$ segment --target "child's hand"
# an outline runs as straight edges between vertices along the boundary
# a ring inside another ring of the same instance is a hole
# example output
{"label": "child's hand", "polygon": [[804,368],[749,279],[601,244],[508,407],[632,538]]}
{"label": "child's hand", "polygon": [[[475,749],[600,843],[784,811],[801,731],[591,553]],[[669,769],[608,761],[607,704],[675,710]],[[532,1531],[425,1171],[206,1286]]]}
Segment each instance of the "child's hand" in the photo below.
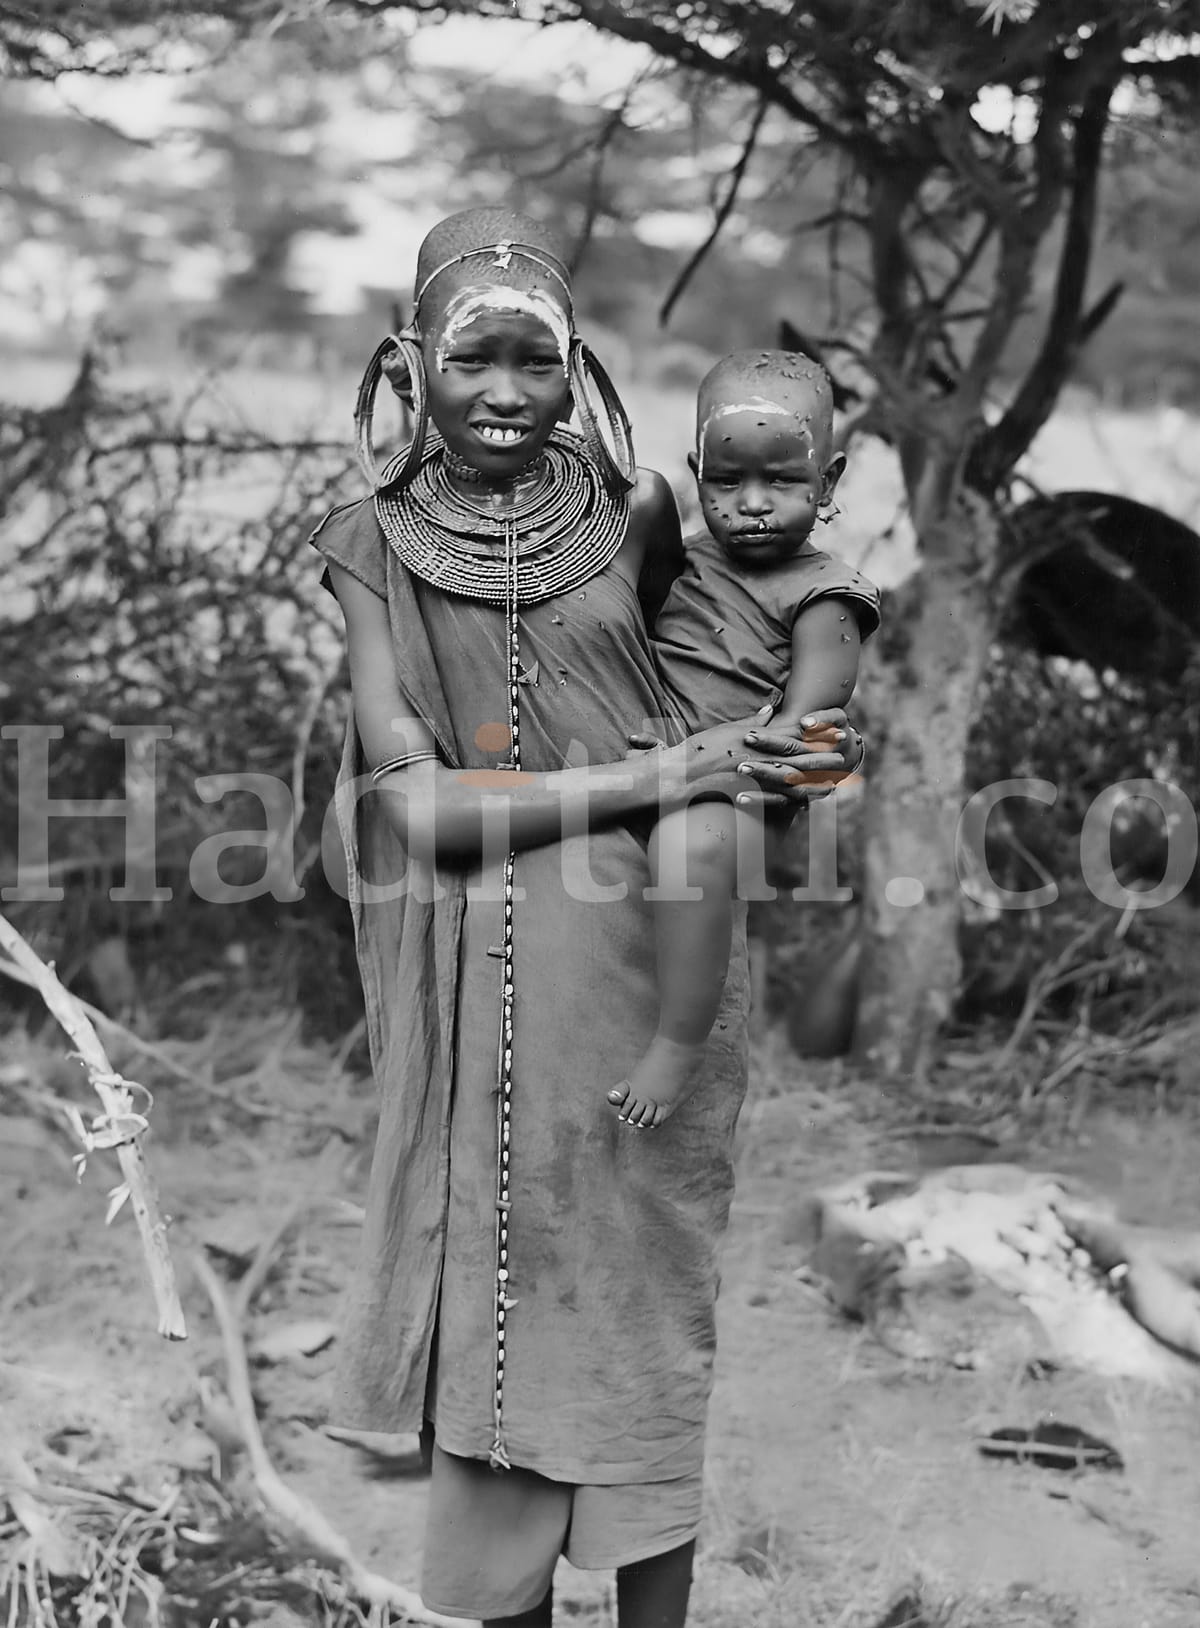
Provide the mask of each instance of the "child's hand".
{"label": "child's hand", "polygon": [[[859,765],[863,756],[861,737],[848,722],[843,709],[831,708],[805,715],[797,726],[787,723],[775,730],[763,727],[749,731],[745,737],[746,744],[781,761],[773,762],[749,760],[740,771],[754,778],[764,802],[774,804],[790,801],[805,801],[828,795],[848,775],[847,758]],[[764,708],[763,723],[769,723],[771,714]]]}

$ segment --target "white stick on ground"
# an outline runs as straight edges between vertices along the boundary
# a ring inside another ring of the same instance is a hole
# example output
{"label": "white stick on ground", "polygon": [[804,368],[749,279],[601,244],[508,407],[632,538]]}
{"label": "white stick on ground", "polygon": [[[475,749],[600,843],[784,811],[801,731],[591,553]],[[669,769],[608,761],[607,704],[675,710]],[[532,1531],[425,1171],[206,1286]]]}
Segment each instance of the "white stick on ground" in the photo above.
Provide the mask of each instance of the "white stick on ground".
{"label": "white stick on ground", "polygon": [[[37,989],[49,1011],[74,1043],[92,1086],[101,1100],[105,1120],[114,1128],[129,1120],[139,1107],[127,1082],[115,1073],[92,1024],[78,1002],[6,918],[0,915],[0,945]],[[138,1228],[158,1314],[158,1332],[168,1339],[185,1340],[187,1332],[155,1186],[148,1168],[138,1132],[132,1129],[126,1138],[108,1143],[116,1152]]]}
{"label": "white stick on ground", "polygon": [[221,1335],[229,1398],[250,1463],[257,1492],[270,1515],[291,1541],[300,1545],[305,1555],[314,1558],[337,1573],[355,1599],[433,1628],[480,1628],[465,1618],[448,1617],[426,1609],[416,1593],[362,1566],[347,1542],[314,1504],[280,1478],[266,1452],[255,1409],[242,1330],[229,1298],[210,1264],[199,1254],[193,1258],[194,1269],[211,1302]]}

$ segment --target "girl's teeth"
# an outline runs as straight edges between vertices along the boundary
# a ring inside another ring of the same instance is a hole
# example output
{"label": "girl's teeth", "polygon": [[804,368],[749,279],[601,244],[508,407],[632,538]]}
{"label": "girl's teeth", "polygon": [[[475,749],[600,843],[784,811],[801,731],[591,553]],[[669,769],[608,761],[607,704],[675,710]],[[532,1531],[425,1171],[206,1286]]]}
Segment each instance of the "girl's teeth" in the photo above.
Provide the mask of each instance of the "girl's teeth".
{"label": "girl's teeth", "polygon": [[504,428],[489,426],[481,426],[480,433],[486,438],[494,441],[510,443],[520,439],[523,433],[520,429],[512,428]]}

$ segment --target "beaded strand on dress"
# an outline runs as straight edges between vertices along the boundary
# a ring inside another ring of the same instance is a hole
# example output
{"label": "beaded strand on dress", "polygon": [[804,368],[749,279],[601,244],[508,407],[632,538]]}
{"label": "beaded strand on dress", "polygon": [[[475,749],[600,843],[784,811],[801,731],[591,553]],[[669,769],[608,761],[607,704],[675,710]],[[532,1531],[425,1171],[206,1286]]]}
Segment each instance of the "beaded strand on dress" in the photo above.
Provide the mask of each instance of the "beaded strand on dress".
{"label": "beaded strand on dress", "polygon": [[[510,1184],[510,1152],[513,1076],[514,934],[513,929],[514,855],[510,848],[505,858],[503,877],[504,909],[502,948],[502,994],[498,1068],[495,1329],[494,1437],[489,1456],[490,1467],[499,1471],[510,1468],[503,1431],[503,1392],[505,1368],[506,1314],[516,1302],[508,1294],[508,1218],[511,1205]],[[505,602],[509,701],[510,759],[507,768],[520,769],[519,712],[520,657],[519,634],[518,528],[514,519],[505,527]]]}

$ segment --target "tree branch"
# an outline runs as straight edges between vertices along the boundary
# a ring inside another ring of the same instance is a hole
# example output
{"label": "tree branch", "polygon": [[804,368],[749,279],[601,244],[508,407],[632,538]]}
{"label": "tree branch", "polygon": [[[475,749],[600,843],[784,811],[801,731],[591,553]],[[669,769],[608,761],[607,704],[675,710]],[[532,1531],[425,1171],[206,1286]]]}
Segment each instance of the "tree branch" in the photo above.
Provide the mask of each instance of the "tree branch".
{"label": "tree branch", "polygon": [[761,51],[737,50],[721,57],[664,25],[637,15],[617,0],[576,0],[571,13],[604,33],[647,47],[665,60],[723,82],[741,85],[756,92],[761,98],[834,146],[854,151],[866,160],[882,152],[882,146],[861,130],[844,128],[802,99],[781,77]]}
{"label": "tree branch", "polygon": [[608,113],[602,125],[598,138],[594,137],[594,153],[588,172],[588,180],[583,220],[569,259],[569,269],[572,275],[576,274],[591,239],[602,201],[602,185],[609,151],[618,134],[625,128],[625,120],[634,92],[642,84],[644,73],[636,74],[626,89],[618,105]]}
{"label": "tree branch", "polygon": [[940,292],[939,301],[944,319],[949,319],[948,307],[963,287],[977,264],[983,251],[996,229],[994,221],[986,216],[981,222],[974,239],[966,249],[960,252],[958,264],[954,272]]}
{"label": "tree branch", "polygon": [[1000,252],[993,281],[993,298],[962,381],[961,406],[970,418],[976,414],[1028,296],[1039,245],[1054,219],[1066,180],[1068,146],[1063,132],[1069,106],[1070,78],[1080,65],[1057,53],[1046,65],[1039,122],[1031,144],[1034,161],[1034,192],[1027,208],[1005,210],[1000,222]]}
{"label": "tree branch", "polygon": [[735,205],[769,107],[768,102],[760,97],[736,164],[730,174],[726,191],[716,210],[713,225],[707,236],[691,255],[677,276],[662,304],[659,313],[659,324],[665,328],[678,300],[686,289],[695,273],[714,247]]}
{"label": "tree branch", "polygon": [[967,472],[968,481],[982,491],[995,492],[1044,425],[1073,366],[1084,335],[1081,318],[1094,241],[1100,173],[1111,99],[1119,77],[1114,73],[1093,83],[1086,92],[1081,110],[1073,122],[1072,169],[1067,217],[1060,249],[1054,295],[1040,351],[1009,408],[997,424],[985,432],[975,447]]}

